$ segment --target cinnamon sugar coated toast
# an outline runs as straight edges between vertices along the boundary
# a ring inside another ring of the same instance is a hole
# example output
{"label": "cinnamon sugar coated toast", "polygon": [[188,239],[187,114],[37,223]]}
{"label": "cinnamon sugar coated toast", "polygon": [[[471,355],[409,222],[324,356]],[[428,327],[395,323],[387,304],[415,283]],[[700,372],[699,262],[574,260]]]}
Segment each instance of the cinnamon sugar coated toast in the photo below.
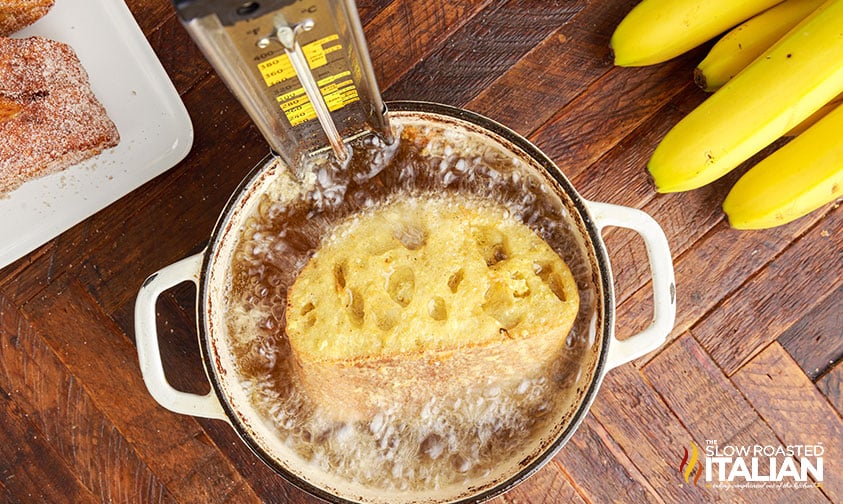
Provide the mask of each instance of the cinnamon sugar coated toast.
{"label": "cinnamon sugar coated toast", "polygon": [[288,295],[286,330],[304,388],[316,403],[336,412],[336,417],[361,418],[394,402],[396,406],[411,408],[429,397],[455,395],[475,384],[500,381],[514,383],[540,375],[560,354],[578,311],[579,297],[575,281],[565,262],[536,233],[495,204],[453,197],[416,197],[396,201],[374,211],[357,215],[339,225],[299,274]]}
{"label": "cinnamon sugar coated toast", "polygon": [[54,4],[54,0],[0,0],[0,36],[6,36],[18,31],[28,26],[47,14]]}
{"label": "cinnamon sugar coated toast", "polygon": [[12,190],[28,180],[61,170],[80,162],[118,144],[120,138],[116,127],[90,88],[88,76],[72,48],[66,44],[39,37],[20,39],[0,37],[0,193]]}

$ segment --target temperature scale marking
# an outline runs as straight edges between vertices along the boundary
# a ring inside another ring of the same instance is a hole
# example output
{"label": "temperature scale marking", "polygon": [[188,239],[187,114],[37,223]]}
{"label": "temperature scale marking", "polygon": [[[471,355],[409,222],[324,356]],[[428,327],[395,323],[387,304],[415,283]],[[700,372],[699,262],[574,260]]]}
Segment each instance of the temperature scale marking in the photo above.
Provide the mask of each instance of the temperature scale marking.
{"label": "temperature scale marking", "polygon": [[[350,71],[346,70],[336,74],[329,75],[316,81],[330,111],[335,111],[360,99],[352,80]],[[303,88],[299,87],[275,97],[291,125],[295,126],[317,118],[314,108],[306,96]],[[332,53],[342,50],[342,44],[336,43],[340,37],[334,34],[304,45],[302,50],[312,71],[326,66],[330,63],[328,56]],[[295,71],[287,55],[282,54],[258,64],[258,68],[268,88],[297,77]]]}

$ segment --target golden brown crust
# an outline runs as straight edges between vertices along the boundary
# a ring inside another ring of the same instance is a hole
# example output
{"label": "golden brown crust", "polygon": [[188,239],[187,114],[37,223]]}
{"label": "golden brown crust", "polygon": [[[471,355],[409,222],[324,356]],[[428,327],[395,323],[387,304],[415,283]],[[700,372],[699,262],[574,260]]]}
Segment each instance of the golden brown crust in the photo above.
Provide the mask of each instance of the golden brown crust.
{"label": "golden brown crust", "polygon": [[0,122],[11,120],[20,113],[24,106],[18,101],[13,100],[0,95]]}
{"label": "golden brown crust", "polygon": [[35,22],[48,13],[54,4],[54,0],[0,0],[0,36],[6,36],[18,31]]}
{"label": "golden brown crust", "polygon": [[119,134],[105,109],[92,92],[87,74],[72,48],[65,44],[39,37],[16,39],[0,37],[0,193],[11,190],[30,179],[58,171],[89,158],[119,143]]}
{"label": "golden brown crust", "polygon": [[524,380],[540,376],[558,359],[578,310],[579,298],[575,281],[565,263],[537,234],[508,214],[504,208],[486,203],[432,197],[404,199],[340,224],[302,271],[287,295],[286,330],[302,383],[311,398],[332,416],[345,419],[366,417],[379,409],[395,405],[412,412],[430,398],[459,395],[471,387],[491,384],[512,388]]}

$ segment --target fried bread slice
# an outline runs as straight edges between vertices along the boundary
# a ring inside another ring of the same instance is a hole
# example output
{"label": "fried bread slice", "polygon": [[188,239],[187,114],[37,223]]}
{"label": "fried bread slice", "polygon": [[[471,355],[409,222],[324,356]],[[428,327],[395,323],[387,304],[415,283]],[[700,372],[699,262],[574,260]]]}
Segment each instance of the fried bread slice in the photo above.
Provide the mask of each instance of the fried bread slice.
{"label": "fried bread slice", "polygon": [[542,374],[559,356],[578,311],[579,297],[576,282],[564,261],[541,237],[498,205],[453,197],[429,197],[403,199],[372,212],[359,215],[339,225],[298,275],[288,294],[286,330],[303,385],[313,400],[339,417],[361,418],[390,403],[413,410],[431,397],[459,395],[474,384],[487,382],[516,384]]}
{"label": "fried bread slice", "polygon": [[39,37],[17,39],[0,37],[0,193],[12,190],[28,180],[61,170],[96,155],[120,142],[118,130],[91,89],[87,74],[72,48],[66,44]]}
{"label": "fried bread slice", "polygon": [[54,0],[0,0],[0,36],[6,36],[18,31],[30,25],[48,13],[54,4]]}

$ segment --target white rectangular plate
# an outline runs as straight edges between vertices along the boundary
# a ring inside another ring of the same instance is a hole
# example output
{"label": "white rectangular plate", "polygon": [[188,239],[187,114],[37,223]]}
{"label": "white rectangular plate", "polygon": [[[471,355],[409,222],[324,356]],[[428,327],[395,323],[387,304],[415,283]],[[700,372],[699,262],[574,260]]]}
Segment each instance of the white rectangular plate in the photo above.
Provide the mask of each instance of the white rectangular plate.
{"label": "white rectangular plate", "polygon": [[0,197],[0,267],[7,265],[100,210],[176,164],[186,156],[193,143],[193,128],[184,104],[123,0],[58,0],[46,16],[31,26],[13,35],[15,37],[41,36],[69,44],[75,51],[89,75],[92,88],[118,129],[121,139],[117,146],[61,172],[27,182],[14,191]]}

